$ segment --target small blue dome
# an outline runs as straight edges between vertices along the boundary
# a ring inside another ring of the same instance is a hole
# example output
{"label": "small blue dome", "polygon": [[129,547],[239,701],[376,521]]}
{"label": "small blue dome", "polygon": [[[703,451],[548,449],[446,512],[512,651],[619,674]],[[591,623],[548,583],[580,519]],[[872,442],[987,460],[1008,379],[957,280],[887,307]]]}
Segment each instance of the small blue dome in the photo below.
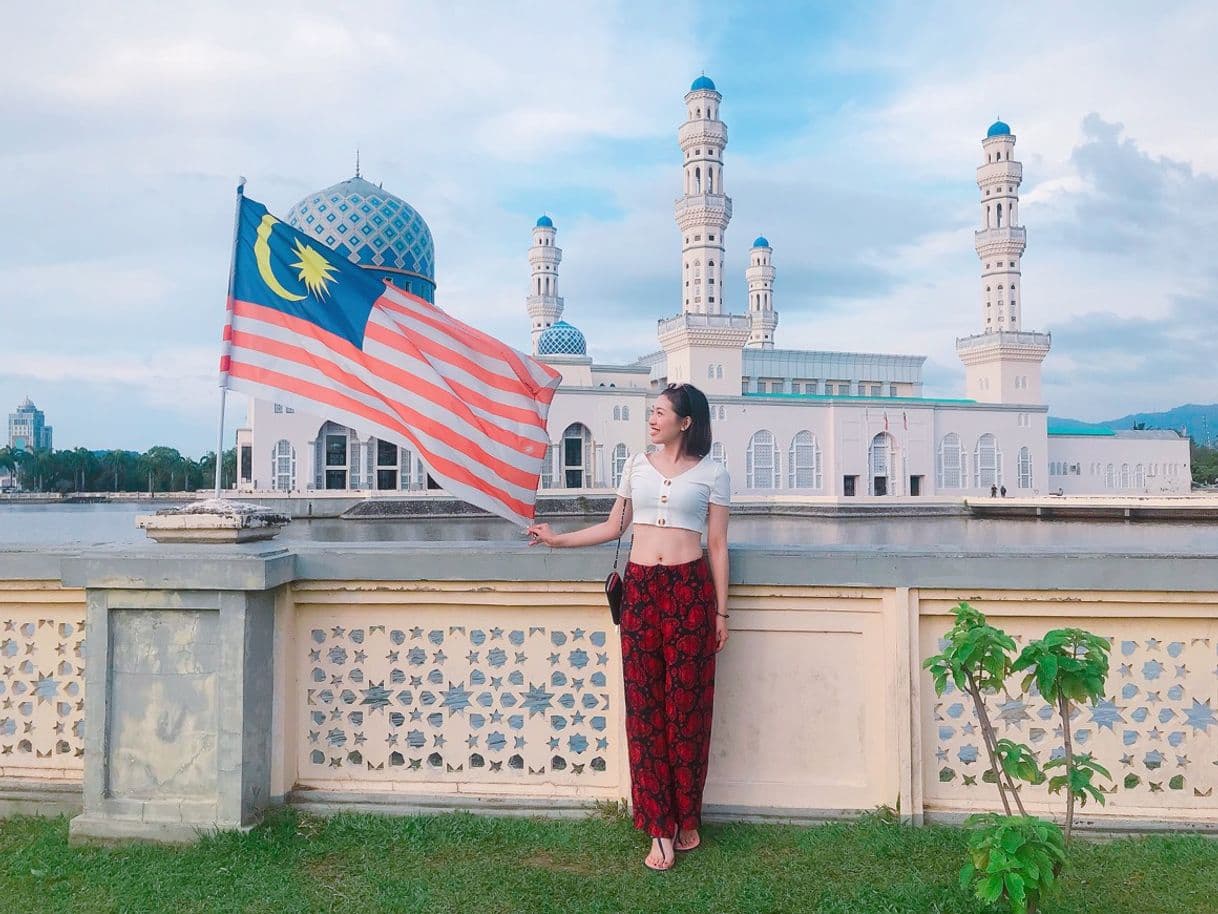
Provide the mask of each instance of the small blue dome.
{"label": "small blue dome", "polygon": [[713,81],[705,75],[702,75],[694,80],[689,91],[706,90],[715,91],[716,87]]}
{"label": "small blue dome", "polygon": [[753,243],[753,247],[762,247],[767,248],[771,247],[771,246],[767,239],[763,236],[758,236]]}
{"label": "small blue dome", "polygon": [[1011,130],[1008,124],[997,119],[989,128],[987,132],[987,137],[1002,136],[1007,136],[1011,134]]}
{"label": "small blue dome", "polygon": [[538,341],[538,355],[571,355],[582,356],[586,355],[586,341],[581,331],[564,321],[559,320],[541,334]]}
{"label": "small blue dome", "polygon": [[536,220],[536,227],[552,228],[554,224],[551,218],[545,215],[544,215]]}

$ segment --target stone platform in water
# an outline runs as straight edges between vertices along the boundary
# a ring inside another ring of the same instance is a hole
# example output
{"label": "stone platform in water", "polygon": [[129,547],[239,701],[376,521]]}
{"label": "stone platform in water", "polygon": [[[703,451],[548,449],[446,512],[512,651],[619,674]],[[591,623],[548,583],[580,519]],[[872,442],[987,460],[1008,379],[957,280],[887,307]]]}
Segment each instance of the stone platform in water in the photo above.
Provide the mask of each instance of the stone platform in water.
{"label": "stone platform in water", "polygon": [[290,516],[259,505],[230,501],[223,499],[207,499],[183,507],[163,509],[152,515],[141,515],[136,518],[136,526],[144,530],[150,538],[160,543],[238,543],[272,539],[291,521]]}

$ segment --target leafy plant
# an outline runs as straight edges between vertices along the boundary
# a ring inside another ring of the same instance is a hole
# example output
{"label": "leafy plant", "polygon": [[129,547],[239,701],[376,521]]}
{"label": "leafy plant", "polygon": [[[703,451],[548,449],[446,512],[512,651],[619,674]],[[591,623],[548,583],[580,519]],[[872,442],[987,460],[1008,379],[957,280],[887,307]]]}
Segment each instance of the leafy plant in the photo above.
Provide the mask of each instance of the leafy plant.
{"label": "leafy plant", "polygon": [[1075,802],[1084,805],[1089,797],[1102,805],[1106,802],[1103,794],[1091,781],[1096,774],[1112,779],[1109,772],[1095,762],[1089,754],[1076,757],[1073,751],[1071,732],[1072,704],[1076,702],[1096,702],[1104,697],[1104,688],[1109,669],[1109,640],[1076,628],[1066,628],[1048,631],[1044,637],[1027,645],[1011,668],[1012,672],[1027,671],[1021,686],[1026,691],[1035,683],[1038,693],[1051,705],[1057,705],[1062,720],[1064,756],[1045,764],[1045,769],[1063,767],[1064,773],[1050,777],[1049,788],[1054,794],[1066,790],[1067,804],[1065,838],[1068,843],[1072,836]]}
{"label": "leafy plant", "polygon": [[1039,765],[1035,755],[1026,745],[1003,738],[996,742],[995,751],[1004,772],[1011,777],[1036,785],[1044,783],[1046,777]]}
{"label": "leafy plant", "polygon": [[990,813],[970,817],[967,824],[972,826],[968,850],[970,858],[961,871],[960,883],[965,889],[976,880],[975,895],[985,903],[994,903],[1005,897],[1013,914],[1030,914],[1038,909],[1040,902],[1055,886],[1057,875],[1066,860],[1065,845],[1061,830],[1056,824],[1034,817],[1010,817]]}
{"label": "leafy plant", "polygon": [[[1072,832],[1075,802],[1106,802],[1102,790],[1092,780],[1097,776],[1110,778],[1109,772],[1088,754],[1074,756],[1070,728],[1073,703],[1102,700],[1108,671],[1109,641],[1079,629],[1056,629],[1027,645],[1014,661],[1015,641],[965,601],[952,610],[956,620],[944,639],[943,651],[923,662],[933,678],[936,694],[941,695],[952,685],[971,696],[991,766],[981,779],[998,787],[1005,815],[992,813],[970,817],[970,859],[961,872],[961,886],[973,884],[976,896],[987,904],[1005,900],[1014,914],[1032,914],[1052,887],[1065,861],[1065,848]],[[1035,753],[1026,745],[997,737],[985,704],[985,694],[1008,693],[1007,677],[1023,671],[1022,692],[1034,688],[1062,717],[1064,755],[1041,766]],[[1047,783],[1050,793],[1067,792],[1066,831],[1053,823],[1027,815],[1015,781],[1036,785]],[[1020,815],[1012,816],[1011,798]]]}
{"label": "leafy plant", "polygon": [[1021,815],[1027,814],[1012,779],[1013,775],[1000,761],[997,749],[998,740],[986,709],[983,692],[1005,691],[1005,682],[1012,669],[1011,653],[1017,648],[1014,640],[1004,632],[988,624],[985,616],[964,601],[952,610],[956,621],[945,637],[945,647],[941,653],[926,659],[923,665],[932,675],[937,696],[944,693],[949,678],[957,688],[972,697],[990,764],[992,782],[997,785],[1005,812],[1011,815],[1010,795]]}

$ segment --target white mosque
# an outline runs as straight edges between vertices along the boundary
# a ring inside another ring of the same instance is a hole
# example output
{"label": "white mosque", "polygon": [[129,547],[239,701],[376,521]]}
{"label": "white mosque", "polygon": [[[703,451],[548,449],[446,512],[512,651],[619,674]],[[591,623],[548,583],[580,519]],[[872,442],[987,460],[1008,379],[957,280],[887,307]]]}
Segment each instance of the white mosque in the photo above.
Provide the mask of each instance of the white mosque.
{"label": "white mosque", "polygon": [[[729,468],[735,495],[928,496],[1071,494],[1188,494],[1191,484],[1189,441],[1169,431],[1125,431],[1049,419],[1042,393],[1041,366],[1051,349],[1051,335],[1023,329],[1022,261],[1027,234],[1018,217],[1022,164],[1014,158],[1015,134],[998,120],[982,141],[983,160],[977,170],[981,221],[974,243],[982,267],[979,331],[955,341],[965,372],[965,398],[949,399],[922,396],[922,356],[777,348],[773,250],[765,236],[754,239],[746,265],[747,307],[737,314],[723,298],[727,230],[733,211],[724,180],[725,123],[720,119],[721,96],[711,79],[700,75],[684,98],[687,116],[678,131],[684,192],[673,208],[681,239],[681,308],[657,323],[659,349],[625,365],[594,364],[581,331],[566,321],[558,284],[562,252],[552,218],[537,219],[528,256],[531,274],[527,305],[534,354],[564,376],[549,413],[551,445],[541,484],[545,490],[607,489],[616,486],[629,454],[647,447],[646,418],[650,403],[669,382],[691,382],[708,394],[716,438],[712,457]],[[248,427],[237,430],[241,489],[297,491],[317,489],[403,492],[428,487],[425,467],[410,451],[275,403],[254,400]],[[430,231],[414,208],[357,175],[296,204],[288,221],[362,266],[430,300],[434,293],[434,249]]]}

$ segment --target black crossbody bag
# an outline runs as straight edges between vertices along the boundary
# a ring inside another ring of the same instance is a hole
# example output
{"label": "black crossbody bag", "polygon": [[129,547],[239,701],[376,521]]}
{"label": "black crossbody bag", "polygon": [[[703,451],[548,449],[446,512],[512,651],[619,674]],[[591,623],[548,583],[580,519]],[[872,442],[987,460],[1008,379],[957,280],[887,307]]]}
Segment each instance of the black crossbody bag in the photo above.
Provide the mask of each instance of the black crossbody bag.
{"label": "black crossbody bag", "polygon": [[619,522],[619,530],[613,568],[605,580],[605,592],[611,613],[612,620],[615,625],[620,625],[621,615],[621,609],[624,593],[624,583],[617,570],[620,553],[621,540],[624,529],[625,502]]}

